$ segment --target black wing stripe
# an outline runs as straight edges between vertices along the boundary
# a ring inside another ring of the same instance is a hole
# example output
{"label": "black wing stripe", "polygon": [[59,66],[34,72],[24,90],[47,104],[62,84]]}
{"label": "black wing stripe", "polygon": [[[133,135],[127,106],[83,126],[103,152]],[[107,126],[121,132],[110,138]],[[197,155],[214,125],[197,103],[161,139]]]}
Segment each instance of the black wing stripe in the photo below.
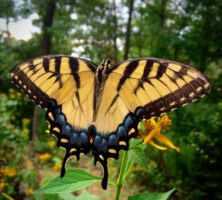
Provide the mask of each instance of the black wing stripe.
{"label": "black wing stripe", "polygon": [[73,76],[76,83],[76,87],[79,88],[80,88],[80,78],[78,74],[79,67],[79,63],[77,59],[73,58],[70,58],[69,61],[69,66]]}
{"label": "black wing stripe", "polygon": [[56,74],[60,74],[61,61],[61,57],[56,57],[55,60],[55,72]]}
{"label": "black wing stripe", "polygon": [[111,103],[105,113],[109,112],[109,111],[114,104],[117,100],[119,96],[119,94],[116,94],[116,95],[113,99]]}
{"label": "black wing stripe", "polygon": [[146,64],[144,68],[143,74],[141,78],[143,79],[147,78],[151,70],[153,65],[153,61],[149,61],[149,59],[146,63]]}
{"label": "black wing stripe", "polygon": [[[150,72],[151,72],[153,65],[154,61],[152,60],[148,60],[144,68],[144,71],[142,76],[140,80],[138,80],[138,83],[135,89],[134,88],[134,93],[135,95],[137,91],[141,86],[143,89],[143,82],[146,81],[147,81],[147,77],[148,77]],[[157,74],[154,78],[158,78],[157,79],[161,78],[164,73],[166,72],[167,66],[169,64],[165,63],[159,63],[160,65],[158,69]],[[148,82],[151,84],[149,81]]]}
{"label": "black wing stripe", "polygon": [[167,66],[169,64],[165,63],[160,63],[160,66],[159,66],[157,74],[155,78],[159,79],[160,77],[161,79],[162,75],[166,72]]}
{"label": "black wing stripe", "polygon": [[60,90],[63,86],[63,83],[61,79],[61,76],[59,74],[56,78],[55,82],[57,82],[58,80],[59,84],[59,88]]}
{"label": "black wing stripe", "polygon": [[43,66],[45,71],[48,72],[49,70],[49,59],[46,57],[44,57],[43,60]]}
{"label": "black wing stripe", "polygon": [[143,74],[140,81],[139,79],[138,82],[138,83],[134,90],[134,94],[136,94],[138,89],[141,87],[142,88],[143,88],[143,84],[144,80],[145,79],[147,78],[150,72],[153,65],[153,61],[151,60],[147,60],[146,64],[144,68]]}
{"label": "black wing stripe", "polygon": [[117,87],[117,88],[118,93],[121,89],[121,88],[126,80],[127,80],[136,68],[137,68],[138,64],[139,61],[137,60],[130,62],[128,66],[125,68],[124,73],[124,74],[120,80]]}
{"label": "black wing stripe", "polygon": [[92,63],[85,60],[85,61],[87,64],[87,65],[91,71],[95,73],[96,72],[96,68],[95,67]]}

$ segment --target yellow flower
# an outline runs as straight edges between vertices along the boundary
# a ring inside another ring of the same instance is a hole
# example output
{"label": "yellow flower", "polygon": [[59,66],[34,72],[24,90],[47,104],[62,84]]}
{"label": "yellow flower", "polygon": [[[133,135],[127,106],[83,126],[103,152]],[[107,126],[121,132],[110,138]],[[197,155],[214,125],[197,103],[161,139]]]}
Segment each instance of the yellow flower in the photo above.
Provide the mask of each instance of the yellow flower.
{"label": "yellow flower", "polygon": [[50,148],[52,148],[55,144],[57,142],[53,141],[50,141],[47,143]]}
{"label": "yellow flower", "polygon": [[2,98],[6,97],[6,94],[5,93],[0,93],[0,97],[4,97]]}
{"label": "yellow flower", "polygon": [[14,120],[15,118],[14,114],[13,116],[12,114],[11,119]]}
{"label": "yellow flower", "polygon": [[11,93],[15,91],[14,90],[13,88],[9,88],[9,92]]}
{"label": "yellow flower", "polygon": [[22,120],[23,124],[28,125],[29,124],[31,120],[28,118],[23,118]]}
{"label": "yellow flower", "polygon": [[22,93],[20,92],[18,92],[16,93],[18,97],[21,97],[22,95]]}
{"label": "yellow flower", "polygon": [[52,155],[48,153],[45,153],[39,156],[40,157],[40,161],[43,163],[44,162],[52,157]]}
{"label": "yellow flower", "polygon": [[15,94],[10,94],[10,98],[13,99],[16,97]]}
{"label": "yellow flower", "polygon": [[161,118],[158,118],[158,122],[157,122],[152,118],[148,120],[144,120],[144,121],[140,123],[144,123],[144,130],[141,129],[141,124],[139,127],[139,137],[140,137],[145,141],[142,143],[147,143],[159,149],[160,150],[165,150],[168,148],[157,145],[152,140],[152,138],[153,138],[157,139],[159,142],[165,145],[170,148],[175,149],[178,153],[180,150],[179,148],[174,146],[172,142],[165,136],[160,133],[162,129],[163,130],[169,130],[169,126],[172,124],[170,119],[169,119],[167,115],[165,115]]}
{"label": "yellow flower", "polygon": [[1,192],[3,188],[4,189],[5,186],[6,188],[9,184],[4,182],[0,182],[0,190]]}
{"label": "yellow flower", "polygon": [[48,125],[48,129],[44,131],[48,134],[50,134],[50,125]]}
{"label": "yellow flower", "polygon": [[62,166],[62,164],[60,163],[58,163],[53,166],[53,170],[56,170],[54,171],[59,170],[60,170]]}
{"label": "yellow flower", "polygon": [[0,174],[4,174],[4,176],[16,176],[17,174],[15,169],[13,168],[7,168],[5,169],[0,169]]}
{"label": "yellow flower", "polygon": [[23,132],[28,133],[29,133],[29,129],[25,128],[23,128]]}
{"label": "yellow flower", "polygon": [[29,188],[27,191],[27,195],[28,193],[29,195],[33,193],[34,191],[34,189],[33,188]]}
{"label": "yellow flower", "polygon": [[140,171],[142,169],[140,165],[137,165],[135,166],[136,170]]}
{"label": "yellow flower", "polygon": [[111,167],[109,170],[110,173],[117,171],[115,167]]}

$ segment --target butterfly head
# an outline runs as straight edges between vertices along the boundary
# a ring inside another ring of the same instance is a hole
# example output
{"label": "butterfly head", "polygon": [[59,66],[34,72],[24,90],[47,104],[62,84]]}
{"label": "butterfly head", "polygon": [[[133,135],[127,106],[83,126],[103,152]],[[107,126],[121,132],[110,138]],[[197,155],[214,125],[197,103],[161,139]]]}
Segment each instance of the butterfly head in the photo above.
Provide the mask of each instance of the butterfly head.
{"label": "butterfly head", "polygon": [[100,71],[104,71],[108,70],[111,66],[110,61],[110,59],[104,59],[98,67],[99,72]]}
{"label": "butterfly head", "polygon": [[104,59],[100,64],[99,66],[98,64],[97,70],[97,74],[99,81],[103,80],[106,76],[106,74],[107,70],[111,67],[110,60],[111,59]]}

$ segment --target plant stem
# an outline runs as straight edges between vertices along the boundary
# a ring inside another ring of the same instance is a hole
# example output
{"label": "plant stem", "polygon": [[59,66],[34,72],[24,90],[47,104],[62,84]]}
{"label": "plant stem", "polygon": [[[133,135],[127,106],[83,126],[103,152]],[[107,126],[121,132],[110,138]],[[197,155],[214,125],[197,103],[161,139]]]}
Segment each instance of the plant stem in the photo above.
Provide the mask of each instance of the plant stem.
{"label": "plant stem", "polygon": [[119,200],[120,195],[124,179],[123,177],[124,177],[125,170],[126,164],[128,157],[128,151],[123,151],[123,156],[121,164],[120,172],[118,177],[117,184],[116,183],[117,187],[116,200]]}
{"label": "plant stem", "polygon": [[122,186],[121,185],[117,185],[117,189],[116,200],[119,200],[119,197],[121,192]]}
{"label": "plant stem", "polygon": [[1,193],[7,200],[14,200],[14,199],[5,193],[3,193],[5,192]]}

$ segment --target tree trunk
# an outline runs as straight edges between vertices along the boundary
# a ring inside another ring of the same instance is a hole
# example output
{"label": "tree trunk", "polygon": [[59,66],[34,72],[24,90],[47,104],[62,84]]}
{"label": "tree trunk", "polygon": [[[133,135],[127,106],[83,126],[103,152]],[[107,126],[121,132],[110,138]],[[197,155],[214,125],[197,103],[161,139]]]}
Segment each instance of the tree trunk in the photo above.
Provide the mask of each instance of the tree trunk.
{"label": "tree trunk", "polygon": [[51,28],[53,24],[53,20],[54,14],[56,7],[55,1],[53,0],[49,0],[49,1],[46,7],[46,11],[45,15],[43,19],[43,25],[42,29],[43,35],[43,43],[42,50],[44,55],[46,55],[50,53],[51,41]]}
{"label": "tree trunk", "polygon": [[114,61],[115,63],[113,64],[117,64],[118,60],[118,55],[117,40],[117,30],[118,26],[117,22],[116,9],[116,5],[115,0],[113,0],[113,6],[114,16],[112,17],[114,17],[113,21],[114,19],[114,39],[113,37],[114,43]]}
{"label": "tree trunk", "polygon": [[165,14],[166,4],[166,0],[162,0],[161,3],[161,10],[160,15],[161,25],[162,30],[163,29],[165,25]]}
{"label": "tree trunk", "polygon": [[[51,28],[53,24],[53,20],[54,14],[56,7],[55,1],[53,0],[49,0],[47,3],[46,7],[45,14],[43,17],[43,21],[42,32],[43,38],[42,49],[43,55],[45,55],[50,54],[51,40]],[[36,106],[35,105],[34,111],[32,129],[32,141],[36,141],[38,138],[38,128],[40,121],[40,115],[39,108]]]}
{"label": "tree trunk", "polygon": [[125,44],[124,59],[125,60],[129,59],[128,58],[128,55],[130,46],[130,42],[131,28],[132,15],[133,11],[134,7],[133,9],[134,4],[134,0],[130,0],[129,11],[129,15],[128,20],[126,33]]}

